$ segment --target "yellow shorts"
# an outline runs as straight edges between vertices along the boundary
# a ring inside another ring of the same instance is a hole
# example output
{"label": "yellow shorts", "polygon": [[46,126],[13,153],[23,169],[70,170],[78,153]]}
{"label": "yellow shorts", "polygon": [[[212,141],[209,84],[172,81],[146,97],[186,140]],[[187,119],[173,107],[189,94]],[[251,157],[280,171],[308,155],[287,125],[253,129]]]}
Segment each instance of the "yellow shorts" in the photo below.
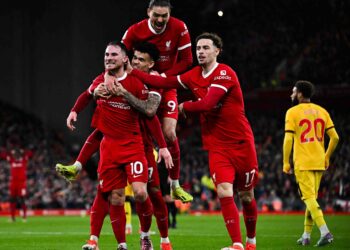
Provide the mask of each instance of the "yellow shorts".
{"label": "yellow shorts", "polygon": [[127,183],[127,186],[125,188],[125,196],[134,196],[133,191],[131,184]]}
{"label": "yellow shorts", "polygon": [[302,200],[313,198],[317,199],[318,193],[318,191],[320,184],[324,171],[318,170],[295,170],[296,181],[298,185],[300,195]]}

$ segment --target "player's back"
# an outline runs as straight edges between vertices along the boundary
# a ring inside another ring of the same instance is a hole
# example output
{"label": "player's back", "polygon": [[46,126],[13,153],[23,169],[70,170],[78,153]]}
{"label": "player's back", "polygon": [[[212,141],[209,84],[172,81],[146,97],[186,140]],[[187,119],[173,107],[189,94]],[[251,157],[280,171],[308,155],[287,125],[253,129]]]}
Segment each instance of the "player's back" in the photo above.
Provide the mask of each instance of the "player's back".
{"label": "player's back", "polygon": [[312,103],[301,103],[287,110],[286,119],[286,131],[294,132],[294,152],[293,159],[295,168],[301,170],[325,170],[325,156],[324,141],[325,131],[330,128],[334,127],[333,122],[330,117],[328,112],[320,106]]}

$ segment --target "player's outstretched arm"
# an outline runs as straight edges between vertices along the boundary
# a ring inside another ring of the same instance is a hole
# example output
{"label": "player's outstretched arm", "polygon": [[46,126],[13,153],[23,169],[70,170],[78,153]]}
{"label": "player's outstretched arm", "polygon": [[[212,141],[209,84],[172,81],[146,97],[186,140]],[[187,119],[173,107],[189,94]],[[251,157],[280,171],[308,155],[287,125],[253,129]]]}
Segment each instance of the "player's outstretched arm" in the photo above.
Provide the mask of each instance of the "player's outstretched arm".
{"label": "player's outstretched arm", "polygon": [[129,73],[134,76],[135,76],[141,80],[144,83],[155,88],[167,89],[182,88],[183,88],[181,84],[178,81],[176,76],[167,77],[167,78],[159,76],[148,74],[139,70],[135,69],[134,69]]}

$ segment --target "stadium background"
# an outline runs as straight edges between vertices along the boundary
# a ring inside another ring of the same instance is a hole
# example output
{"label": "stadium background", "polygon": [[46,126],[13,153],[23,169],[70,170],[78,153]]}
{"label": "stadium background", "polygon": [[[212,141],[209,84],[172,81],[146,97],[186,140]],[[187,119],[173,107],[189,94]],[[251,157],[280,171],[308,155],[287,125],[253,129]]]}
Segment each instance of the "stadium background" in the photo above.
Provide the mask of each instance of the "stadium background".
{"label": "stadium background", "polygon": [[[316,83],[318,90],[315,101],[328,109],[332,115],[341,139],[333,158],[331,169],[327,172],[320,190],[321,204],[327,211],[350,211],[350,182],[349,178],[350,148],[348,140],[350,132],[350,117],[348,113],[350,90],[350,39],[349,2],[338,0],[316,1],[307,0],[275,2],[270,0],[264,1],[243,0],[225,1],[191,1],[173,0],[172,15],[183,20],[187,23],[193,42],[195,37],[203,31],[215,32],[222,36],[224,43],[224,54],[220,60],[230,65],[238,73],[244,93],[247,113],[255,134],[261,174],[256,193],[260,211],[287,210],[303,210],[303,205],[299,200],[294,178],[283,175],[281,161],[284,114],[290,103],[289,97],[293,80],[306,79]],[[95,192],[95,184],[86,174],[76,183],[69,186],[54,173],[55,162],[71,162],[90,131],[89,123],[93,109],[92,105],[80,115],[76,132],[70,133],[65,126],[65,119],[76,98],[103,69],[103,54],[106,44],[112,40],[119,40],[128,26],[146,17],[147,1],[130,0],[121,2],[113,0],[93,1],[58,1],[38,0],[34,6],[32,2],[17,3],[13,1],[3,6],[0,11],[1,90],[0,95],[0,147],[6,147],[11,138],[20,138],[24,146],[33,149],[35,153],[28,170],[29,208],[89,208]],[[207,173],[206,155],[201,149],[199,130],[196,117],[179,121],[178,132],[181,139],[182,167],[181,181],[195,197],[192,208],[198,210],[218,209],[214,194],[201,180]],[[5,204],[8,198],[7,188],[8,170],[4,162],[0,162],[0,203]],[[98,159],[94,158],[88,166],[93,167]],[[189,97],[189,93],[180,93],[181,98]],[[219,10],[223,11],[223,17],[216,15]]]}

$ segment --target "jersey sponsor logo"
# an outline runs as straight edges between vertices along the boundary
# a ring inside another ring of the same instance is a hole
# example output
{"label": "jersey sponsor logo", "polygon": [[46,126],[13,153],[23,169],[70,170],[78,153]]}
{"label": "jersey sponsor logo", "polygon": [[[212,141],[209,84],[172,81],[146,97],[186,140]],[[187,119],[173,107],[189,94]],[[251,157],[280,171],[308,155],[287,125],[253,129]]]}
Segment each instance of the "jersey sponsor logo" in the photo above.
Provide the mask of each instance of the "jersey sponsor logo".
{"label": "jersey sponsor logo", "polygon": [[226,70],[221,70],[220,73],[220,75],[226,75],[226,73],[227,75]]}
{"label": "jersey sponsor logo", "polygon": [[127,110],[131,109],[130,105],[124,103],[116,102],[108,102],[109,105],[116,108]]}
{"label": "jersey sponsor logo", "polygon": [[165,62],[170,61],[170,56],[159,56],[161,57],[157,60],[160,62]]}
{"label": "jersey sponsor logo", "polygon": [[222,75],[214,77],[214,81],[217,80],[231,80],[232,78],[230,76],[226,75]]}

